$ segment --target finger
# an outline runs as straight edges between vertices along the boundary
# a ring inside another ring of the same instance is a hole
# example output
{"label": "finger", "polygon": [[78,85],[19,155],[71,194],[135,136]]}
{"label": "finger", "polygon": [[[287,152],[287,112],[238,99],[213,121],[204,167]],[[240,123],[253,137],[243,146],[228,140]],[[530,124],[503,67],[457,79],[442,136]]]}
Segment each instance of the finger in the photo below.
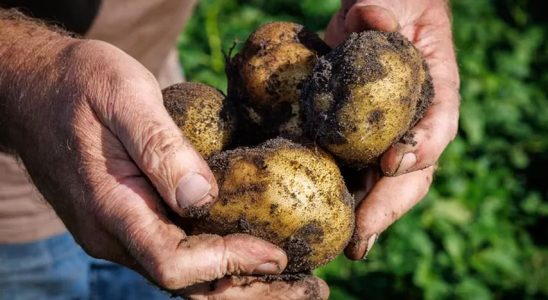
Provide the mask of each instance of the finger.
{"label": "finger", "polygon": [[450,141],[456,136],[458,126],[459,106],[459,87],[460,83],[453,46],[450,26],[441,24],[427,26],[412,38],[414,45],[420,50],[429,66],[435,93],[432,104],[424,116],[411,131],[415,140],[411,143],[397,143],[384,154],[381,159],[381,167],[385,175],[394,176],[426,168],[434,164]]}
{"label": "finger", "polygon": [[287,280],[289,281],[278,280],[270,281],[260,277],[240,277],[232,276],[219,280],[212,285],[206,286],[200,290],[196,290],[191,293],[182,293],[192,299],[232,299],[236,300],[275,299],[328,299],[329,295],[329,289],[326,283],[322,280],[316,277],[310,276],[297,280]]}
{"label": "finger", "polygon": [[348,12],[345,19],[345,26],[348,32],[360,32],[366,30],[375,30],[391,32],[398,31],[400,26],[396,17],[391,10],[375,5],[358,5],[353,6]]}
{"label": "finger", "polygon": [[381,174],[379,169],[375,166],[370,166],[363,172],[362,179],[362,183],[360,186],[360,188],[354,191],[354,196],[356,207],[368,195],[375,185],[381,178]]}
{"label": "finger", "polygon": [[[218,188],[213,175],[206,163],[200,155],[183,136],[179,129],[172,120],[163,105],[161,91],[154,77],[136,62],[127,66],[123,73],[127,77],[119,78],[120,74],[112,74],[113,82],[109,85],[116,91],[110,91],[111,96],[98,103],[93,104],[94,110],[103,123],[119,138],[131,157],[152,183],[162,197],[172,209],[182,215],[188,215],[199,210],[192,209],[211,203],[218,193]],[[103,48],[97,51],[105,51]]]}
{"label": "finger", "polygon": [[366,199],[363,200],[356,210],[356,224],[354,236],[345,250],[345,255],[351,259],[362,259],[370,250],[380,233],[393,223],[408,211],[426,195],[431,185],[434,167],[431,167],[423,170],[410,173],[396,177],[384,177],[380,179],[370,192]]}
{"label": "finger", "polygon": [[[124,266],[138,273],[150,282],[154,282],[154,281],[145,270],[130,254],[122,245],[118,240],[106,232],[96,227],[95,233],[85,236],[86,239],[81,241],[77,241],[78,243],[89,256],[99,259],[107,260],[114,263]],[[94,237],[92,240],[89,239],[90,235]]]}
{"label": "finger", "polygon": [[103,230],[98,226],[92,226],[94,233],[88,232],[89,233],[82,232],[78,234],[74,235],[75,240],[88,255],[95,258],[108,260],[127,266],[135,266],[138,264],[117,239],[107,232]]}
{"label": "finger", "polygon": [[446,147],[456,136],[458,126],[459,104],[459,99],[458,92],[453,86],[439,84],[435,87],[436,93],[436,98],[433,104],[427,111],[425,115],[411,131],[412,142],[399,142],[394,145],[382,155],[380,163],[384,174],[388,176],[396,176],[407,173],[426,168],[435,164]]}
{"label": "finger", "polygon": [[100,216],[109,232],[118,238],[122,244],[144,269],[156,283],[169,290],[176,290],[198,283],[211,281],[223,277],[228,274],[278,274],[285,268],[287,261],[285,254],[281,249],[260,239],[247,235],[239,234],[222,237],[215,235],[186,236],[182,230],[171,223],[157,211],[157,200],[152,189],[144,178],[133,178],[121,181],[119,186],[113,190],[111,198],[108,203],[104,204],[107,209],[100,212]]}
{"label": "finger", "polygon": [[347,38],[349,33],[345,29],[345,12],[342,10],[338,10],[332,17],[326,29],[324,39],[327,44],[332,48],[343,42]]}
{"label": "finger", "polygon": [[104,230],[99,226],[89,226],[88,228],[93,230],[93,232],[81,232],[72,236],[76,239],[75,240],[88,255],[95,258],[107,260],[129,268],[145,277],[151,282],[151,279],[142,267],[130,254],[116,238]]}

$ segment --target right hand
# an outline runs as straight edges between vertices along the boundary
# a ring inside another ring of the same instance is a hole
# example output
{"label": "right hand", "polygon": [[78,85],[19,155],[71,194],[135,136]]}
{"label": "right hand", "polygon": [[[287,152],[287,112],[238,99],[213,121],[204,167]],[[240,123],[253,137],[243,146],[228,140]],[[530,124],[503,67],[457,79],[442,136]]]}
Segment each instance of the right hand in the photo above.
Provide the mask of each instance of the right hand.
{"label": "right hand", "polygon": [[344,41],[353,32],[368,30],[398,31],[413,43],[418,50],[422,53],[429,68],[435,91],[433,102],[417,125],[409,131],[413,133],[413,143],[396,143],[381,156],[380,165],[384,177],[374,168],[368,169],[363,174],[361,187],[355,194],[357,202],[355,235],[345,252],[348,257],[355,260],[362,259],[366,256],[380,234],[406,213],[426,195],[432,182],[436,162],[444,150],[457,134],[459,110],[459,77],[457,64],[453,48],[450,13],[447,0],[343,0],[341,9],[334,15],[326,31],[326,42],[332,47]]}
{"label": "right hand", "polygon": [[[279,274],[287,264],[286,255],[281,249],[263,240],[245,234],[187,236],[184,231],[168,220],[163,202],[180,215],[187,215],[189,210],[202,208],[214,201],[218,192],[217,184],[206,163],[183,136],[164,108],[160,89],[154,77],[139,63],[118,49],[104,42],[63,38],[63,40],[43,46],[35,64],[18,73],[11,87],[16,92],[8,120],[14,120],[8,146],[21,157],[34,183],[56,211],[80,245],[92,256],[110,260],[137,270],[162,287],[178,294],[194,298],[235,299],[267,299],[272,298],[301,299],[320,294],[327,299],[328,287],[319,279],[311,276],[298,282],[260,282],[251,277],[224,277],[230,275]],[[52,57],[46,65],[42,63],[44,56]]]}

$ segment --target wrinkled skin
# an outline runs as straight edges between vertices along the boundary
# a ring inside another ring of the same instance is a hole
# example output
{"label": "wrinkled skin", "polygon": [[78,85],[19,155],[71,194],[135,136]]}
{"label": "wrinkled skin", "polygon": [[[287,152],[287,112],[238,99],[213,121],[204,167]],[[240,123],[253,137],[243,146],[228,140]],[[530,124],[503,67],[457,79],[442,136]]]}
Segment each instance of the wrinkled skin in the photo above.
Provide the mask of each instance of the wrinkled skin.
{"label": "wrinkled skin", "polygon": [[[211,203],[217,195],[217,187],[209,170],[201,158],[183,137],[163,107],[160,90],[152,76],[138,63],[122,52],[107,44],[95,41],[78,41],[55,34],[38,25],[11,18],[0,21],[0,87],[2,94],[0,148],[20,156],[33,181],[85,250],[93,256],[112,260],[138,270],[165,288],[195,299],[289,299],[328,298],[328,289],[323,282],[312,277],[296,282],[261,282],[249,277],[225,278],[226,274],[273,274],[281,272],[287,262],[285,254],[273,245],[247,235],[214,236],[208,235],[189,237],[164,216],[164,204],[183,216],[192,207]],[[357,208],[356,241],[345,251],[350,258],[362,258],[377,236],[425,195],[431,182],[435,162],[457,130],[459,81],[452,44],[449,18],[442,0],[365,0],[358,3],[344,1],[343,8],[333,18],[326,33],[327,42],[332,46],[339,43],[351,32],[367,29],[400,30],[425,56],[431,70],[436,94],[433,105],[415,129],[416,145],[395,145],[383,156],[381,166],[384,174],[401,176],[379,178],[373,170],[364,179],[358,198],[367,197]],[[176,186],[184,186],[189,174],[198,174],[205,179],[192,188],[179,190]]]}
{"label": "wrinkled skin", "polygon": [[186,215],[190,209],[213,203],[219,190],[206,163],[185,138],[169,116],[162,103],[161,91],[154,77],[139,63],[120,50],[104,42],[73,39],[51,31],[16,15],[3,20],[0,9],[0,72],[1,110],[0,143],[1,149],[19,156],[36,186],[58,214],[77,241],[90,255],[120,263],[138,271],[165,289],[192,299],[308,299],[312,294],[326,299],[327,289],[322,281],[311,277],[295,282],[263,282],[240,279],[231,281],[226,275],[279,274],[287,264],[286,255],[280,248],[252,236],[239,234],[225,236],[211,235],[189,236],[166,217],[166,205],[179,215]]}
{"label": "wrinkled skin", "polygon": [[459,79],[452,39],[451,23],[446,0],[369,0],[353,1],[343,0],[342,7],[333,17],[326,31],[325,41],[332,47],[342,42],[352,32],[358,32],[369,29],[388,31],[398,31],[408,38],[423,55],[429,67],[432,76],[435,93],[433,103],[423,118],[413,129],[415,143],[396,143],[381,156],[380,171],[373,167],[363,173],[361,188],[356,191],[356,200],[361,203],[357,206],[355,236],[345,252],[350,259],[360,259],[367,255],[379,234],[409,210],[426,195],[431,184],[436,163],[442,152],[457,133],[459,110]]}

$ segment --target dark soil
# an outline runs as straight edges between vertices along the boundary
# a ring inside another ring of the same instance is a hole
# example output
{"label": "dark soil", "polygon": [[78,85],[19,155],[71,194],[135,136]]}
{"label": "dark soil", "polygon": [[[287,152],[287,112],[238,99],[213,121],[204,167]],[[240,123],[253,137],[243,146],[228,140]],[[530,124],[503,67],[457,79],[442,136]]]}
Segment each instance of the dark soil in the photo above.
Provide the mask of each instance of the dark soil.
{"label": "dark soil", "polygon": [[424,115],[427,110],[431,105],[435,94],[432,79],[430,74],[428,65],[423,61],[423,66],[427,71],[427,77],[423,83],[421,87],[421,95],[417,104],[416,113],[412,122],[411,128],[417,124]]}
{"label": "dark soil", "polygon": [[[344,144],[346,140],[338,123],[336,115],[338,111],[349,99],[350,89],[353,85],[376,81],[386,76],[386,72],[378,59],[379,54],[386,50],[387,45],[373,42],[378,33],[370,31],[359,34],[352,34],[348,40],[320,59],[316,65],[310,78],[304,85],[301,100],[302,106],[304,111],[305,129],[308,134],[321,144]],[[326,110],[318,112],[314,104],[319,95],[329,99],[330,107]],[[362,67],[357,67],[356,60],[364,61],[358,65]]]}
{"label": "dark soil", "polygon": [[417,144],[416,140],[414,139],[415,137],[415,132],[414,132],[411,130],[409,130],[403,135],[399,142],[404,144],[408,144],[414,146]]}
{"label": "dark soil", "polygon": [[269,275],[259,276],[258,275],[257,280],[263,282],[284,281],[298,281],[312,275],[311,271],[307,273],[305,272],[302,273],[281,274],[279,275]]}
{"label": "dark soil", "polygon": [[307,272],[312,270],[314,266],[309,262],[308,258],[312,250],[310,246],[311,244],[320,243],[323,239],[324,233],[321,227],[317,224],[313,223],[309,223],[300,228],[297,233],[290,237],[283,243],[282,247],[288,254],[288,265],[284,272],[285,273],[294,273]]}

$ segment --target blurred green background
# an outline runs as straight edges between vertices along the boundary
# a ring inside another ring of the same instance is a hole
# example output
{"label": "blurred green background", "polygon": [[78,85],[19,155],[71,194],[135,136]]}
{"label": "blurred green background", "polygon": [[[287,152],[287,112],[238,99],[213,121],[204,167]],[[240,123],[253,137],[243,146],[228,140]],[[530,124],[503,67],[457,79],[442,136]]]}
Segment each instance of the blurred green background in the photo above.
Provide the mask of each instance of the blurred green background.
{"label": "blurred green background", "polygon": [[[542,1],[512,0],[453,0],[452,5],[454,21],[454,33],[462,82],[462,103],[459,135],[444,153],[435,181],[426,199],[382,235],[366,261],[352,262],[342,257],[315,272],[330,284],[332,299],[380,299],[393,298],[418,299],[548,299],[548,130],[548,44],[547,40],[548,26]],[[321,33],[333,13],[339,6],[339,0],[278,0],[202,0],[180,41],[180,54],[188,80],[207,83],[226,91],[223,51],[228,51],[235,41],[243,42],[252,30],[261,24],[277,20],[295,21]]]}

